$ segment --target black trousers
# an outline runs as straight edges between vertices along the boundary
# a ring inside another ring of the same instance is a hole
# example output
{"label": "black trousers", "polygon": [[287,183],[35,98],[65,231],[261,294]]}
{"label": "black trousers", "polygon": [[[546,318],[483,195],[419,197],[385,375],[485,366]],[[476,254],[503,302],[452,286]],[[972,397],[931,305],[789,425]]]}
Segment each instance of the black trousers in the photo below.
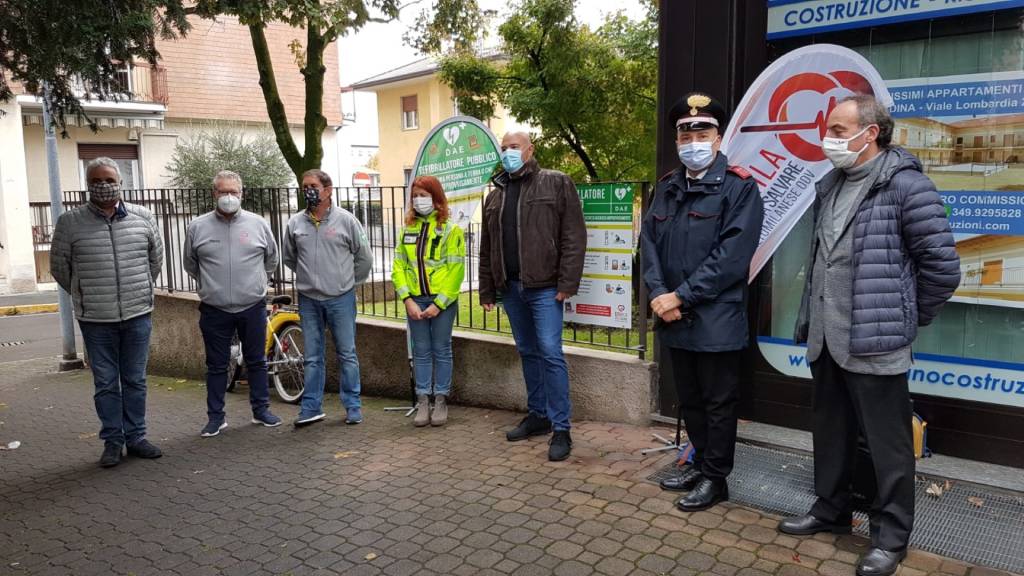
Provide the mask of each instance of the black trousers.
{"label": "black trousers", "polygon": [[677,392],[688,438],[694,449],[694,467],[702,472],[704,476],[715,481],[724,481],[733,468],[737,430],[738,384],[741,355],[742,351],[714,352],[695,352],[672,348],[671,357]]}
{"label": "black trousers", "polygon": [[810,364],[815,384],[813,428],[816,502],[811,511],[812,516],[827,522],[848,524],[851,519],[851,487],[856,459],[858,434],[862,432],[870,450],[877,483],[877,495],[872,507],[870,527],[872,547],[899,552],[907,547],[914,520],[914,485],[915,463],[913,450],[912,413],[906,374],[887,376],[856,374],[842,369],[825,348],[817,361]]}

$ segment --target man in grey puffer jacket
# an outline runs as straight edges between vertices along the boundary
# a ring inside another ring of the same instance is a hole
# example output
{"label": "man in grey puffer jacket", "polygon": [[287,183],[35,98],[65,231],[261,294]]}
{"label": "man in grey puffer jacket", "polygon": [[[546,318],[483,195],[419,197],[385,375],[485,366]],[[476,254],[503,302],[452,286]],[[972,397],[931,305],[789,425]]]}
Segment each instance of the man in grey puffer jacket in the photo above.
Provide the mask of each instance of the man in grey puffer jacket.
{"label": "man in grey puffer jacket", "polygon": [[121,176],[117,164],[109,158],[101,157],[90,162],[85,170],[89,190],[89,202],[61,215],[55,226],[51,249],[51,273],[60,286],[71,294],[94,378],[96,411],[102,425],[99,437],[106,444],[100,463],[104,468],[118,465],[125,444],[129,455],[145,458],[159,458],[162,451],[145,439],[146,368],[148,357],[155,279],[159,276],[163,261],[163,244],[153,214],[145,208],[122,201],[120,191]]}
{"label": "man in grey puffer jacket", "polygon": [[886,109],[872,96],[858,95],[843,100],[829,115],[823,151],[836,167],[819,182],[814,207],[815,232],[795,341],[808,343],[807,357],[814,377],[814,450],[816,502],[808,515],[783,520],[778,529],[788,534],[809,535],[818,532],[849,533],[851,529],[850,488],[859,432],[863,434],[870,450],[877,482],[877,508],[871,516],[871,550],[861,558],[856,571],[861,576],[894,574],[906,553],[914,517],[914,455],[907,373],[912,361],[911,346],[919,327],[929,324],[960,283],[960,266],[945,210],[933,183],[923,174],[920,162],[905,150],[890,145],[894,122]]}

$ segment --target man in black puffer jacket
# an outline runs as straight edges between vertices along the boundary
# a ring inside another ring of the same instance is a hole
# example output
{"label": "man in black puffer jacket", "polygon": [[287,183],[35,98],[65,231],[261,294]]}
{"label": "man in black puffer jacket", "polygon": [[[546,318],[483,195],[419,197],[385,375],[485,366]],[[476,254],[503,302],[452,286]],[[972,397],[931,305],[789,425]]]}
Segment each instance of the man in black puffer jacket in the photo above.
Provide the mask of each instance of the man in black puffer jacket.
{"label": "man in black puffer jacket", "polygon": [[905,556],[914,517],[914,459],[910,401],[907,374],[912,362],[911,347],[919,327],[929,324],[960,283],[960,265],[944,207],[932,181],[923,174],[920,162],[905,150],[890,145],[894,122],[886,109],[872,96],[858,95],[843,100],[830,114],[823,150],[836,167],[818,183],[814,209],[815,231],[795,340],[808,345],[807,356],[815,382],[814,425],[815,488],[818,499],[808,515],[783,520],[778,529],[788,534],[807,535],[819,532],[849,533],[851,529],[850,486],[859,429],[867,441],[876,472],[878,495],[871,521],[872,548],[860,561],[856,572],[862,576],[892,575]]}

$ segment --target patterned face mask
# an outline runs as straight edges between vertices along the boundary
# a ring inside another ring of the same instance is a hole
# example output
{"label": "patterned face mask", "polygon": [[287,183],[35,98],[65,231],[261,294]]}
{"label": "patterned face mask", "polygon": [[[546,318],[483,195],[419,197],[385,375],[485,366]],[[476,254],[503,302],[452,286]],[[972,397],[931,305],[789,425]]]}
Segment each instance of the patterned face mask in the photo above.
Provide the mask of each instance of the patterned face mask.
{"label": "patterned face mask", "polygon": [[99,182],[89,184],[90,201],[95,204],[102,205],[115,201],[120,197],[120,189],[119,184],[115,183]]}

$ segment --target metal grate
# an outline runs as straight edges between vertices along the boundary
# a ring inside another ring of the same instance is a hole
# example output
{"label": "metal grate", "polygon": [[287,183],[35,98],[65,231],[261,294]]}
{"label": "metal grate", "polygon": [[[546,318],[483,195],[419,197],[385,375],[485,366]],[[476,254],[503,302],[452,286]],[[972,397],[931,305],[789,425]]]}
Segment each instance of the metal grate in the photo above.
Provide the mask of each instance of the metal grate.
{"label": "metal grate", "polygon": [[[915,488],[915,525],[910,544],[920,549],[966,562],[1024,574],[1024,496],[964,483],[947,483],[944,479],[928,478],[918,475]],[[729,479],[731,501],[771,513],[787,516],[805,514],[815,501],[813,459],[808,455],[742,443],[737,445],[735,467]],[[647,479],[656,483],[676,473],[674,460]],[[865,514],[858,512],[855,532],[866,537],[870,528]],[[933,484],[942,490],[941,496],[929,495],[928,490]]]}

